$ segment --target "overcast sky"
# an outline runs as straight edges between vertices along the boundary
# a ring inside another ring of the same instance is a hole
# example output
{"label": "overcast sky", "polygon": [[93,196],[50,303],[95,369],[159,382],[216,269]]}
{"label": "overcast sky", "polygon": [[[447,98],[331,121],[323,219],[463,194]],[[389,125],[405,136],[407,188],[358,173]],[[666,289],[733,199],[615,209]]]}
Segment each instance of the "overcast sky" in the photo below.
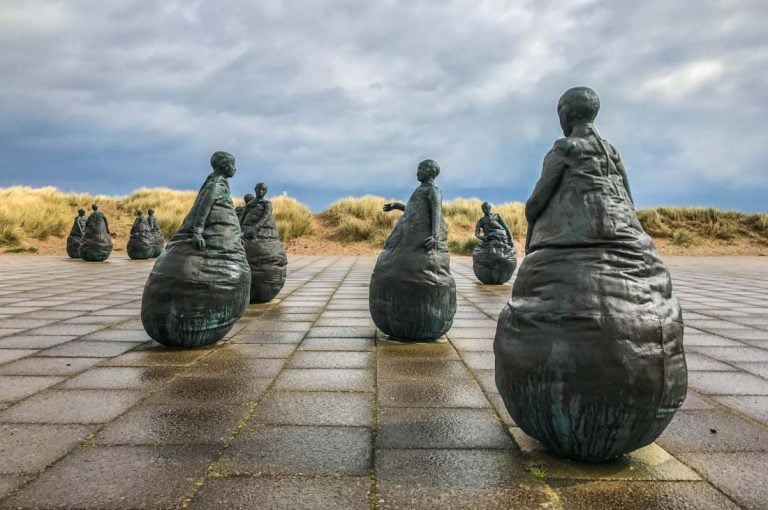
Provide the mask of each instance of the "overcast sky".
{"label": "overcast sky", "polygon": [[605,0],[448,0],[208,1],[0,0],[0,184],[54,185],[64,190],[125,194],[140,186],[197,189],[209,170],[208,159],[213,150],[228,150],[237,157],[238,173],[231,181],[234,194],[241,195],[263,180],[274,195],[286,191],[319,210],[336,197],[370,193],[405,199],[415,184],[416,163],[429,156],[443,167],[437,183],[446,198],[475,196],[497,202],[526,199],[540,172],[542,158],[561,134],[555,110],[558,97],[567,87],[591,85],[603,100],[597,128],[623,155],[638,205],[709,205],[753,211],[768,211],[768,0]]}

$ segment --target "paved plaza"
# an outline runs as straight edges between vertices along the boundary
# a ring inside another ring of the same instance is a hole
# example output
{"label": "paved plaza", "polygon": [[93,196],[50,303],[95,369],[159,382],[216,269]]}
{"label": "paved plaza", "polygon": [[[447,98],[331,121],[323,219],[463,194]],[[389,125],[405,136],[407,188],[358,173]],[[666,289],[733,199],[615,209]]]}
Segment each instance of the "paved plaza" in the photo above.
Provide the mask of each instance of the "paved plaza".
{"label": "paved plaza", "polygon": [[451,266],[458,285],[458,313],[445,342],[401,345],[378,337],[368,312],[368,283],[375,259],[371,257],[291,257],[287,284],[275,303],[252,306],[224,341],[208,349],[172,352],[148,339],[138,317],[144,281],[153,263],[116,256],[101,264],[59,258],[4,256],[0,258],[0,508],[90,508],[113,509],[166,508],[415,508],[690,509],[768,508],[768,258],[667,258],[685,314],[689,388],[686,404],[656,443],[620,460],[595,466],[552,458],[513,424],[495,387],[493,345],[497,315],[511,292],[511,285],[484,286],[475,280],[469,258],[454,257]]}

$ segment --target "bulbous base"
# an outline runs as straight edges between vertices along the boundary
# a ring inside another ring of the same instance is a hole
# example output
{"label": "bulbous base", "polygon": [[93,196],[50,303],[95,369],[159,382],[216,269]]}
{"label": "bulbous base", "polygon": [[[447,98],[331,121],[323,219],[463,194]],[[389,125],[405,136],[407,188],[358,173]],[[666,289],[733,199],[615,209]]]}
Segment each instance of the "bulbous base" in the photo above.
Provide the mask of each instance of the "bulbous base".
{"label": "bulbous base", "polygon": [[376,326],[386,334],[398,340],[419,341],[435,340],[443,335],[450,329],[456,310],[456,293],[455,282],[448,285],[441,285],[407,282],[380,276],[374,273],[371,279],[369,290],[369,306],[371,315]]}
{"label": "bulbous base", "polygon": [[67,240],[66,249],[69,257],[75,259],[80,259],[80,249],[82,244],[79,238],[69,236]]}
{"label": "bulbous base", "polygon": [[183,281],[173,277],[152,272],[149,277],[145,287],[142,300],[141,317],[144,328],[150,337],[165,346],[179,348],[196,348],[212,344],[223,338],[231,329],[247,308],[250,284],[247,272],[235,283]]}
{"label": "bulbous base", "polygon": [[131,238],[127,244],[127,253],[130,259],[142,260],[150,258],[153,254],[155,250],[152,244],[144,240]]}
{"label": "bulbous base", "polygon": [[257,268],[251,267],[250,303],[252,304],[269,302],[276,297],[285,284],[286,278],[286,270],[285,266],[267,266]]}
{"label": "bulbous base", "polygon": [[517,264],[514,248],[504,244],[490,242],[492,243],[481,243],[474,249],[472,254],[473,262],[473,270],[476,277],[484,284],[489,284],[496,285],[506,283],[512,276]]}
{"label": "bulbous base", "polygon": [[79,252],[80,258],[86,261],[100,262],[106,260],[110,255],[113,248],[111,244],[110,245],[98,244],[85,242],[81,246]]}

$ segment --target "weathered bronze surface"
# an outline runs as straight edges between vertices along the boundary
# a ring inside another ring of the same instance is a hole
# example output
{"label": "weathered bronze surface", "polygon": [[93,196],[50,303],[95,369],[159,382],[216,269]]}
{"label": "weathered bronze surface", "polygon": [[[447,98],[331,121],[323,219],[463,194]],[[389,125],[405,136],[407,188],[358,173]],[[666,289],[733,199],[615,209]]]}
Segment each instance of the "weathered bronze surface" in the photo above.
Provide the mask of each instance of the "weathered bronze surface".
{"label": "weathered bronze surface", "polygon": [[384,211],[399,210],[404,212],[388,237],[374,269],[369,288],[369,304],[371,315],[377,327],[390,336],[398,340],[424,341],[437,339],[450,329],[456,310],[456,287],[450,272],[450,259],[447,247],[447,232],[441,209],[442,196],[434,181],[440,171],[439,165],[431,160],[425,160],[418,165],[417,178],[421,183],[412,194],[407,204],[389,203],[384,206]]}
{"label": "weathered bronze surface", "polygon": [[91,213],[86,222],[85,230],[79,252],[80,258],[86,261],[104,261],[109,257],[112,251],[113,247],[106,216],[98,210],[99,208],[97,204],[93,204]]}
{"label": "weathered bronze surface", "polygon": [[272,211],[272,203],[264,198],[268,190],[267,186],[259,182],[255,187],[255,195],[250,198],[246,197],[246,205],[241,217],[241,223],[243,230],[243,238],[251,274],[250,303],[263,303],[272,300],[280,291],[285,284],[286,276],[287,257],[285,249],[279,237]]}
{"label": "weathered bronze surface", "polygon": [[215,152],[211,158],[213,170],[202,186],[192,208],[179,229],[169,242],[163,254],[157,259],[144,289],[141,312],[142,323],[148,334],[159,343],[172,347],[194,348],[212,344],[223,338],[245,311],[249,300],[250,272],[241,237],[241,229],[234,211],[228,180],[236,171],[234,157],[226,152]]}
{"label": "weathered bronze surface", "polygon": [[163,252],[165,241],[163,233],[154,214],[154,209],[150,208],[147,211],[147,221],[149,225],[153,240],[153,249],[151,257],[156,258]]}
{"label": "weathered bronze surface", "polygon": [[85,209],[78,209],[78,215],[75,219],[67,239],[67,243],[66,247],[68,256],[71,258],[80,258],[80,253],[79,253],[82,242],[82,238],[84,234],[87,220],[85,216]]}
{"label": "weathered bronze surface", "polygon": [[686,396],[687,375],[683,346],[683,322],[680,307],[672,292],[670,275],[637,219],[624,167],[617,151],[598,135],[593,124],[600,104],[593,90],[582,87],[568,90],[559,101],[558,110],[565,137],[557,141],[545,158],[542,173],[526,206],[528,225],[527,253],[521,265],[508,304],[500,314],[494,348],[496,356],[496,382],[510,415],[523,430],[562,456],[585,461],[603,461],[649,444],[665,429]]}
{"label": "weathered bronze surface", "polygon": [[505,221],[498,214],[491,212],[491,206],[487,201],[481,205],[484,215],[476,224],[475,235],[481,241],[473,251],[473,270],[477,278],[484,284],[502,284],[508,281],[514,272],[517,263],[513,240],[512,233]]}
{"label": "weathered bronze surface", "polygon": [[137,259],[141,260],[150,258],[153,254],[155,250],[155,240],[149,222],[143,215],[142,211],[136,211],[136,218],[132,227],[127,245],[127,250],[128,256],[132,259]]}

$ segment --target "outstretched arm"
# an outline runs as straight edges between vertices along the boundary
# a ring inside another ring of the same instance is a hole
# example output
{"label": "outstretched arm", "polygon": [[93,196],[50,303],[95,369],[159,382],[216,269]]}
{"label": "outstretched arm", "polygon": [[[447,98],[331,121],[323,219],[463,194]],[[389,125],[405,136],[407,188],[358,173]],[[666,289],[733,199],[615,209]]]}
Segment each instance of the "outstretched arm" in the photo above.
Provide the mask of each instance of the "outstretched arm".
{"label": "outstretched arm", "polygon": [[399,210],[403,212],[405,211],[405,204],[403,204],[398,202],[394,202],[392,203],[387,203],[383,206],[383,210],[384,212],[388,212],[394,210]]}

